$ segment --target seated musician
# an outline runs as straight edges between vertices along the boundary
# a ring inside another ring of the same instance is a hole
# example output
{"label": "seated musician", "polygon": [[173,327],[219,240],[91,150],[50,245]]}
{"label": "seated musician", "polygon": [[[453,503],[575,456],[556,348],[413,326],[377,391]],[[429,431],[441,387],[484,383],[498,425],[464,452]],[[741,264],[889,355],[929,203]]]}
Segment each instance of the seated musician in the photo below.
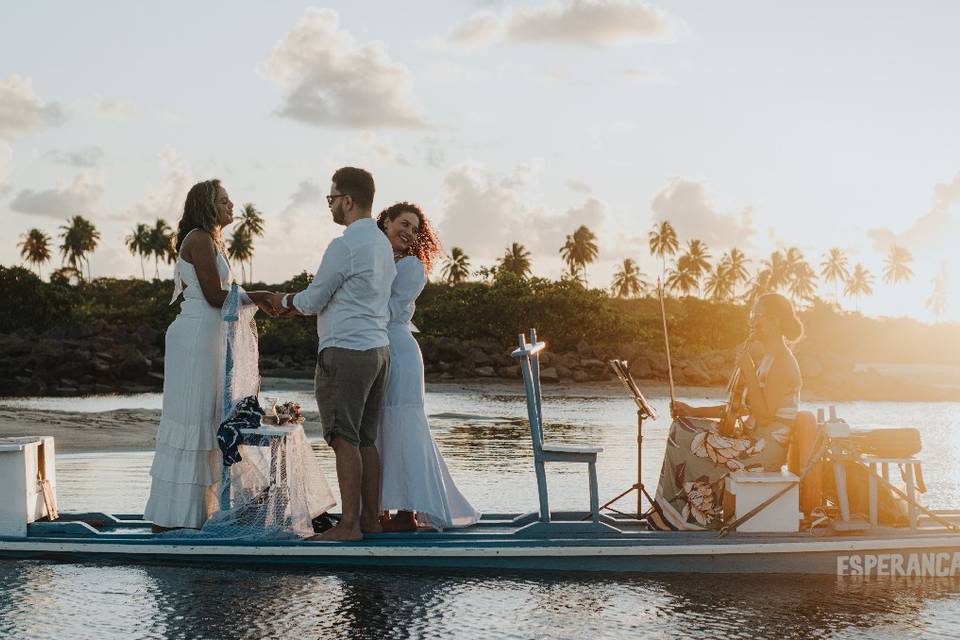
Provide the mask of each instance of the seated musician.
{"label": "seated musician", "polygon": [[[682,402],[675,402],[671,409],[674,419],[669,431],[664,460],[655,499],[657,509],[651,518],[651,524],[657,528],[679,530],[719,529],[723,523],[724,477],[735,471],[778,471],[786,461],[788,446],[797,412],[802,381],[798,364],[789,346],[801,337],[803,328],[790,301],[780,294],[771,293],[758,297],[750,316],[749,349],[740,349],[735,365],[738,369],[727,406],[692,407]],[[756,363],[749,351],[754,352],[759,359]]]}

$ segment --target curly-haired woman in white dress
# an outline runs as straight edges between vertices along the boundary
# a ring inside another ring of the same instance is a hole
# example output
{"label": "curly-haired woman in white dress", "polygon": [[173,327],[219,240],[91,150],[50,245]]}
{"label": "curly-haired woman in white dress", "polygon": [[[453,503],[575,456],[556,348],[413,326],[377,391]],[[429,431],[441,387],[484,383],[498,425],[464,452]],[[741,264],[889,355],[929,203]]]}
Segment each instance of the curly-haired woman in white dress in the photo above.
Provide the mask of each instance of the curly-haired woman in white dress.
{"label": "curly-haired woman in white dress", "polygon": [[441,529],[473,525],[481,515],[458,490],[430,432],[424,407],[424,368],[420,347],[411,333],[417,329],[411,323],[417,298],[425,286],[427,275],[440,252],[439,243],[428,220],[416,205],[401,201],[379,213],[377,224],[387,236],[394,250],[397,274],[393,283],[389,305],[390,315],[388,330],[391,364],[385,397],[378,447],[381,457],[382,509],[398,511],[393,517],[385,517],[385,529],[389,531],[415,530],[419,524]]}

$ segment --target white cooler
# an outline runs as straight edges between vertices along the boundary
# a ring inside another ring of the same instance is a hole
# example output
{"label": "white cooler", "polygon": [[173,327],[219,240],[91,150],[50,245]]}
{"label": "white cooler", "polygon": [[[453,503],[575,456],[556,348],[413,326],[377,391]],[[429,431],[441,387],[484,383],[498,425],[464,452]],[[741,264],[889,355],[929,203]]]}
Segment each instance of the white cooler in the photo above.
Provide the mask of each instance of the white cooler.
{"label": "white cooler", "polygon": [[[0,438],[0,536],[26,537],[28,523],[48,515],[48,502],[55,520],[56,516],[56,491],[54,437],[30,437]],[[43,488],[44,482],[48,488],[46,500]]]}
{"label": "white cooler", "polygon": [[799,509],[799,478],[790,472],[783,470],[779,472],[751,472],[741,471],[733,473],[726,480],[727,489],[735,498],[735,518],[739,518],[784,488],[791,487],[784,494],[737,528],[740,532],[797,532],[803,515]]}

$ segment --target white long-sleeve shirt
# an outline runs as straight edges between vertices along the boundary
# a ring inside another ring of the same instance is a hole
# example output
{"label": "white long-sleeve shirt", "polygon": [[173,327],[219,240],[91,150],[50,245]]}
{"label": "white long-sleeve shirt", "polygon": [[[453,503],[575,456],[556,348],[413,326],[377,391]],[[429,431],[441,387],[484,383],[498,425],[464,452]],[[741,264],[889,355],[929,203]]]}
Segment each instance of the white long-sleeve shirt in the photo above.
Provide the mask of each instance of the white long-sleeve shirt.
{"label": "white long-sleeve shirt", "polygon": [[391,244],[372,218],[361,218],[348,226],[341,235],[328,245],[314,279],[307,288],[293,296],[292,304],[303,315],[317,315],[318,350],[333,346],[355,350],[366,350],[389,345],[386,328],[389,318],[389,303],[391,288],[396,272]]}

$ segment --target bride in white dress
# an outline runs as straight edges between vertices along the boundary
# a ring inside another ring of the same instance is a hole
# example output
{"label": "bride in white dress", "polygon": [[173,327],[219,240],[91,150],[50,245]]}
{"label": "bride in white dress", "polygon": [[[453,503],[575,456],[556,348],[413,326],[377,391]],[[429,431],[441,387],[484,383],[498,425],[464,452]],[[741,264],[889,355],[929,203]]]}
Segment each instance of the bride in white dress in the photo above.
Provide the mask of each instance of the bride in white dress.
{"label": "bride in white dress", "polygon": [[439,244],[428,221],[416,205],[403,202],[391,206],[379,214],[377,223],[387,236],[394,250],[397,274],[393,283],[389,305],[390,316],[388,330],[391,360],[378,443],[381,461],[382,510],[399,512],[391,518],[385,518],[385,531],[413,530],[422,525],[440,529],[469,526],[478,521],[481,515],[458,490],[430,431],[424,408],[425,389],[423,360],[419,346],[412,334],[416,329],[411,323],[417,298],[425,286],[427,273],[440,252]]}
{"label": "bride in white dress", "polygon": [[[223,366],[221,309],[233,280],[221,240],[221,229],[233,221],[233,204],[218,179],[195,184],[187,195],[177,234],[178,259],[175,266],[173,304],[182,292],[184,298],[180,312],[166,332],[162,415],[156,439],[156,451],[151,469],[152,483],[144,516],[158,528],[199,528],[219,507],[218,494],[221,460],[216,434],[222,414]],[[265,309],[267,292],[247,292],[247,304],[254,303]]]}

